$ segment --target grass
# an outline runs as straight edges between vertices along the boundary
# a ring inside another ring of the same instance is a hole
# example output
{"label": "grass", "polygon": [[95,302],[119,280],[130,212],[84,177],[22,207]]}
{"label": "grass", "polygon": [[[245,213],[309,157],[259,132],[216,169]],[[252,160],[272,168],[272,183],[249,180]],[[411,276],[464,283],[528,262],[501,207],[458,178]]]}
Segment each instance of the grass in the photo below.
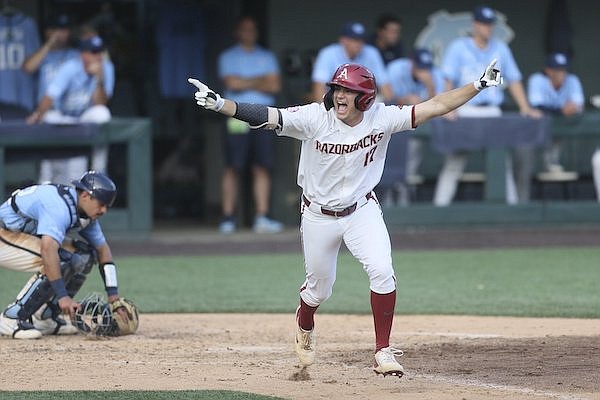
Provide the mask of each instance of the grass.
{"label": "grass", "polygon": [[[466,250],[454,251],[406,251],[393,253],[398,285],[397,314],[441,314],[600,318],[600,269],[597,265],[600,250],[592,248],[567,248],[561,249]],[[120,288],[121,294],[135,301],[142,312],[263,312],[268,313],[293,312],[297,305],[298,289],[304,278],[302,255],[294,254],[179,257],[129,257],[118,260]],[[320,307],[320,312],[370,314],[368,280],[360,265],[347,252],[341,252],[338,265],[338,275],[332,297]],[[10,302],[28,278],[27,274],[0,269],[0,300],[5,304]],[[103,291],[98,273],[93,271],[79,295],[94,291]]]}
{"label": "grass", "polygon": [[[447,251],[406,251],[393,253],[398,285],[397,314],[441,314],[600,318],[600,270],[596,261],[600,258],[600,249],[588,248],[554,249],[473,250]],[[298,299],[298,289],[304,278],[303,259],[299,254],[178,257],[125,257],[118,260],[121,294],[135,301],[142,312],[259,312],[270,313],[295,311]],[[103,400],[107,398],[118,400],[186,400],[191,399],[260,400],[277,398],[246,393],[225,391],[84,391],[0,392],[0,400],[42,400],[58,398],[69,400]],[[363,314],[370,314],[368,281],[360,265],[345,251],[339,257],[337,280],[332,297],[322,305],[319,312]],[[27,274],[0,269],[0,304],[9,304],[28,278]],[[101,279],[95,270],[81,290],[79,298],[92,291],[102,291]]]}

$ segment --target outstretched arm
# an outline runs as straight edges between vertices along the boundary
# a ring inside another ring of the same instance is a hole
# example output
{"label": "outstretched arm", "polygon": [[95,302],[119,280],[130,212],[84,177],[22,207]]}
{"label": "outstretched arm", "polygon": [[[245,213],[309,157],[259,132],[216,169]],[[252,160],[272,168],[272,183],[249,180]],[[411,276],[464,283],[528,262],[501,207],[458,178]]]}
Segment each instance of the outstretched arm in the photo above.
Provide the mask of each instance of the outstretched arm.
{"label": "outstretched arm", "polygon": [[482,90],[490,86],[499,86],[502,82],[502,78],[499,70],[495,69],[496,60],[494,59],[488,66],[479,80],[459,88],[441,93],[426,101],[415,105],[415,125],[417,126],[435,117],[443,115],[461,106],[474,97]]}
{"label": "outstretched arm", "polygon": [[189,78],[188,82],[195,86],[197,89],[195,96],[196,103],[203,108],[217,112],[249,123],[252,128],[276,129],[281,127],[282,119],[280,112],[277,108],[257,104],[239,103],[223,98],[203,83],[193,78]]}

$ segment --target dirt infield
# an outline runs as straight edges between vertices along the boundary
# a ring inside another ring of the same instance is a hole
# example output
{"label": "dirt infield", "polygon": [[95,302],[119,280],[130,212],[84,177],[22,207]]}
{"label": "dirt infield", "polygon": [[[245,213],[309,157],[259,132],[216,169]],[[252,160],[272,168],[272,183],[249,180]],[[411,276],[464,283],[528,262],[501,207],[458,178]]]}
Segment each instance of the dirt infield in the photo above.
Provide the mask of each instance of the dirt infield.
{"label": "dirt infield", "polygon": [[[274,314],[178,314],[172,315],[142,315],[139,333],[133,336],[98,340],[82,337],[48,337],[35,341],[0,339],[0,358],[11,367],[0,369],[0,386],[4,390],[162,390],[227,389],[272,395],[290,399],[399,399],[600,399],[600,323],[596,320],[531,319],[446,316],[400,316],[396,317],[392,341],[406,351],[402,361],[407,373],[402,379],[376,376],[370,369],[372,361],[372,317],[317,315],[318,343],[317,363],[304,370],[300,368],[292,349],[293,316]],[[38,371],[53,371],[47,375]],[[16,380],[14,371],[20,371]]]}
{"label": "dirt infield", "polygon": [[[600,320],[506,318],[454,316],[396,316],[391,342],[406,352],[401,361],[407,371],[403,379],[378,377],[371,371],[373,338],[372,316],[318,314],[316,318],[318,341],[317,363],[305,369],[300,368],[292,348],[294,321],[293,315],[265,314],[143,314],[138,335],[100,340],[82,337],[48,337],[35,341],[22,341],[0,338],[0,357],[6,367],[0,369],[0,387],[4,390],[164,390],[227,389],[278,396],[288,399],[507,399],[600,399]],[[600,229],[549,229],[543,231],[524,230],[510,231],[408,232],[392,234],[394,249],[413,249],[600,245]],[[216,254],[234,249],[240,252],[300,251],[297,231],[261,239],[249,233],[241,233],[225,239],[212,233],[176,229],[163,232],[142,243],[115,243],[112,251],[118,255]],[[38,371],[53,371],[49,375]]]}

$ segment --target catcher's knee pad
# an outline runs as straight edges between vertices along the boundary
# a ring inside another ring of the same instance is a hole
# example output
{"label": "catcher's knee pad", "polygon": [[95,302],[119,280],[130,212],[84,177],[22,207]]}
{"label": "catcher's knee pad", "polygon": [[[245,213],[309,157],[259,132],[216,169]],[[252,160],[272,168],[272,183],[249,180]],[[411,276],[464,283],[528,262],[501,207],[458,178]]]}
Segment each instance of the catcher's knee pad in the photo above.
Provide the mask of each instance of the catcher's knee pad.
{"label": "catcher's knee pad", "polygon": [[54,293],[49,281],[46,276],[39,273],[32,276],[17,296],[16,300],[5,309],[5,315],[10,318],[24,320],[28,319],[43,305],[50,300]]}
{"label": "catcher's knee pad", "polygon": [[73,244],[76,250],[72,253],[64,249],[59,249],[59,256],[61,260],[61,272],[66,285],[67,292],[71,298],[77,293],[82,286],[87,276],[91,271],[93,267],[97,262],[97,254],[95,249],[86,243],[81,241],[74,241]]}

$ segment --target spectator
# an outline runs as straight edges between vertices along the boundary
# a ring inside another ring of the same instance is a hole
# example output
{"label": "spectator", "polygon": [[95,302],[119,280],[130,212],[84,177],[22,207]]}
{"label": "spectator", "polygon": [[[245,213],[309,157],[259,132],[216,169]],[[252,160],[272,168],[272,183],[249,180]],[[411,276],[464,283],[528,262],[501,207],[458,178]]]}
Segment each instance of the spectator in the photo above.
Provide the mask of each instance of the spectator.
{"label": "spectator", "polygon": [[[22,69],[29,74],[37,74],[38,81],[37,88],[37,101],[40,102],[45,94],[49,84],[55,77],[61,66],[67,61],[79,57],[79,52],[71,46],[71,23],[69,15],[61,14],[48,19],[44,33],[45,42],[30,56],[24,61]],[[59,168],[63,163],[49,159],[42,159],[40,163],[40,182],[50,181],[56,178],[60,179],[64,184],[68,178],[68,176],[61,177],[59,173],[55,175],[50,172],[55,168]]]}
{"label": "spectator", "polygon": [[[414,105],[425,101],[444,90],[444,80],[440,69],[433,66],[433,56],[430,51],[424,48],[414,48],[410,58],[400,58],[388,63],[387,69],[393,92],[395,103],[402,105]],[[406,168],[406,178],[409,185],[417,180],[418,172],[422,157],[422,143],[420,139],[411,135],[408,139],[408,144]],[[390,154],[382,180],[384,182],[399,182],[393,186],[399,191],[400,203],[408,202],[407,189],[400,177],[387,177],[388,173],[394,169],[389,166],[396,159]],[[384,202],[388,204],[393,201],[393,195],[388,187],[384,196]],[[404,138],[400,135],[393,135],[390,144],[391,149],[395,141]]]}
{"label": "spectator", "polygon": [[[472,31],[470,37],[462,37],[451,42],[444,56],[442,68],[447,84],[447,89],[458,87],[476,78],[489,59],[497,59],[505,80],[508,84],[508,88],[522,115],[539,118],[543,114],[529,105],[522,83],[522,75],[509,47],[503,42],[492,37],[493,28],[496,21],[496,12],[489,7],[479,6],[473,12]],[[434,205],[439,206],[448,206],[454,198],[459,179],[463,172],[467,161],[467,154],[463,152],[447,155],[442,170],[439,175],[434,196]],[[503,89],[494,87],[478,96],[448,115],[447,118],[466,117],[499,117],[502,112],[500,107],[504,100]],[[507,156],[506,180],[507,192],[507,204],[516,204],[519,200],[528,201],[530,186],[530,173],[519,173],[519,187],[517,188],[513,174],[512,160]],[[518,149],[517,154],[525,169],[532,163],[532,153],[530,149]]]}
{"label": "spectator", "polygon": [[[50,82],[43,96],[36,109],[27,119],[27,123],[37,123],[44,122],[52,124],[87,123],[107,123],[112,117],[107,105],[113,93],[115,77],[112,63],[103,58],[104,44],[100,37],[96,36],[80,41],[80,57],[72,59],[64,63],[57,72],[55,79]],[[88,156],[78,156],[67,159],[53,161],[51,171],[42,171],[41,182],[49,181],[66,184],[76,177],[80,175],[88,169]],[[102,172],[106,171],[106,157],[95,157],[92,165],[92,169]]]}
{"label": "spectator", "polygon": [[[584,104],[584,95],[581,83],[577,76],[568,72],[569,62],[566,54],[560,53],[554,53],[547,56],[544,67],[542,72],[538,72],[531,75],[528,81],[528,99],[532,106],[552,115],[561,115],[567,117],[582,113]],[[563,168],[560,162],[560,143],[554,139],[549,147],[544,152],[544,166],[548,172],[562,172]]]}
{"label": "spectator", "polygon": [[376,32],[368,42],[371,45],[378,49],[385,65],[387,65],[394,60],[403,57],[404,53],[401,41],[401,29],[402,27],[400,18],[392,14],[383,14],[378,18],[376,26]]}
{"label": "spectator", "polygon": [[41,101],[49,84],[54,78],[58,70],[66,61],[78,57],[78,51],[71,46],[71,23],[69,15],[61,14],[50,18],[47,22],[44,33],[45,41],[38,49],[25,60],[22,67],[25,72],[29,74],[38,73],[37,102]]}
{"label": "spectator", "polygon": [[39,32],[35,20],[6,2],[0,10],[0,119],[6,120],[13,119],[24,119],[33,109],[35,102],[34,93],[35,87],[33,78],[22,70],[22,66],[27,56],[33,53],[40,45]]}
{"label": "spectator", "polygon": [[[273,162],[273,131],[256,130],[261,134],[250,134],[250,125],[231,118],[227,122],[227,143],[226,166],[222,179],[222,206],[223,218],[218,230],[228,235],[237,229],[234,214],[238,196],[240,175],[248,163],[252,163],[253,190],[255,206],[255,214],[253,230],[258,233],[277,233],[283,229],[283,224],[268,217],[271,188],[270,170]],[[252,17],[244,16],[237,21],[235,32],[237,43],[221,53],[218,63],[218,73],[224,83],[226,95],[235,101],[256,103],[264,105],[275,105],[275,95],[281,90],[281,83],[278,63],[273,53],[257,44],[258,32],[256,20]]]}
{"label": "spectator", "polygon": [[393,96],[386,70],[382,59],[377,49],[370,45],[365,44],[366,32],[364,25],[358,22],[349,22],[344,25],[337,43],[331,44],[321,49],[318,54],[313,67],[312,76],[312,89],[311,100],[315,102],[321,102],[326,91],[325,86],[339,65],[347,63],[355,63],[363,65],[372,71],[375,75],[379,91],[384,101],[390,102]]}

